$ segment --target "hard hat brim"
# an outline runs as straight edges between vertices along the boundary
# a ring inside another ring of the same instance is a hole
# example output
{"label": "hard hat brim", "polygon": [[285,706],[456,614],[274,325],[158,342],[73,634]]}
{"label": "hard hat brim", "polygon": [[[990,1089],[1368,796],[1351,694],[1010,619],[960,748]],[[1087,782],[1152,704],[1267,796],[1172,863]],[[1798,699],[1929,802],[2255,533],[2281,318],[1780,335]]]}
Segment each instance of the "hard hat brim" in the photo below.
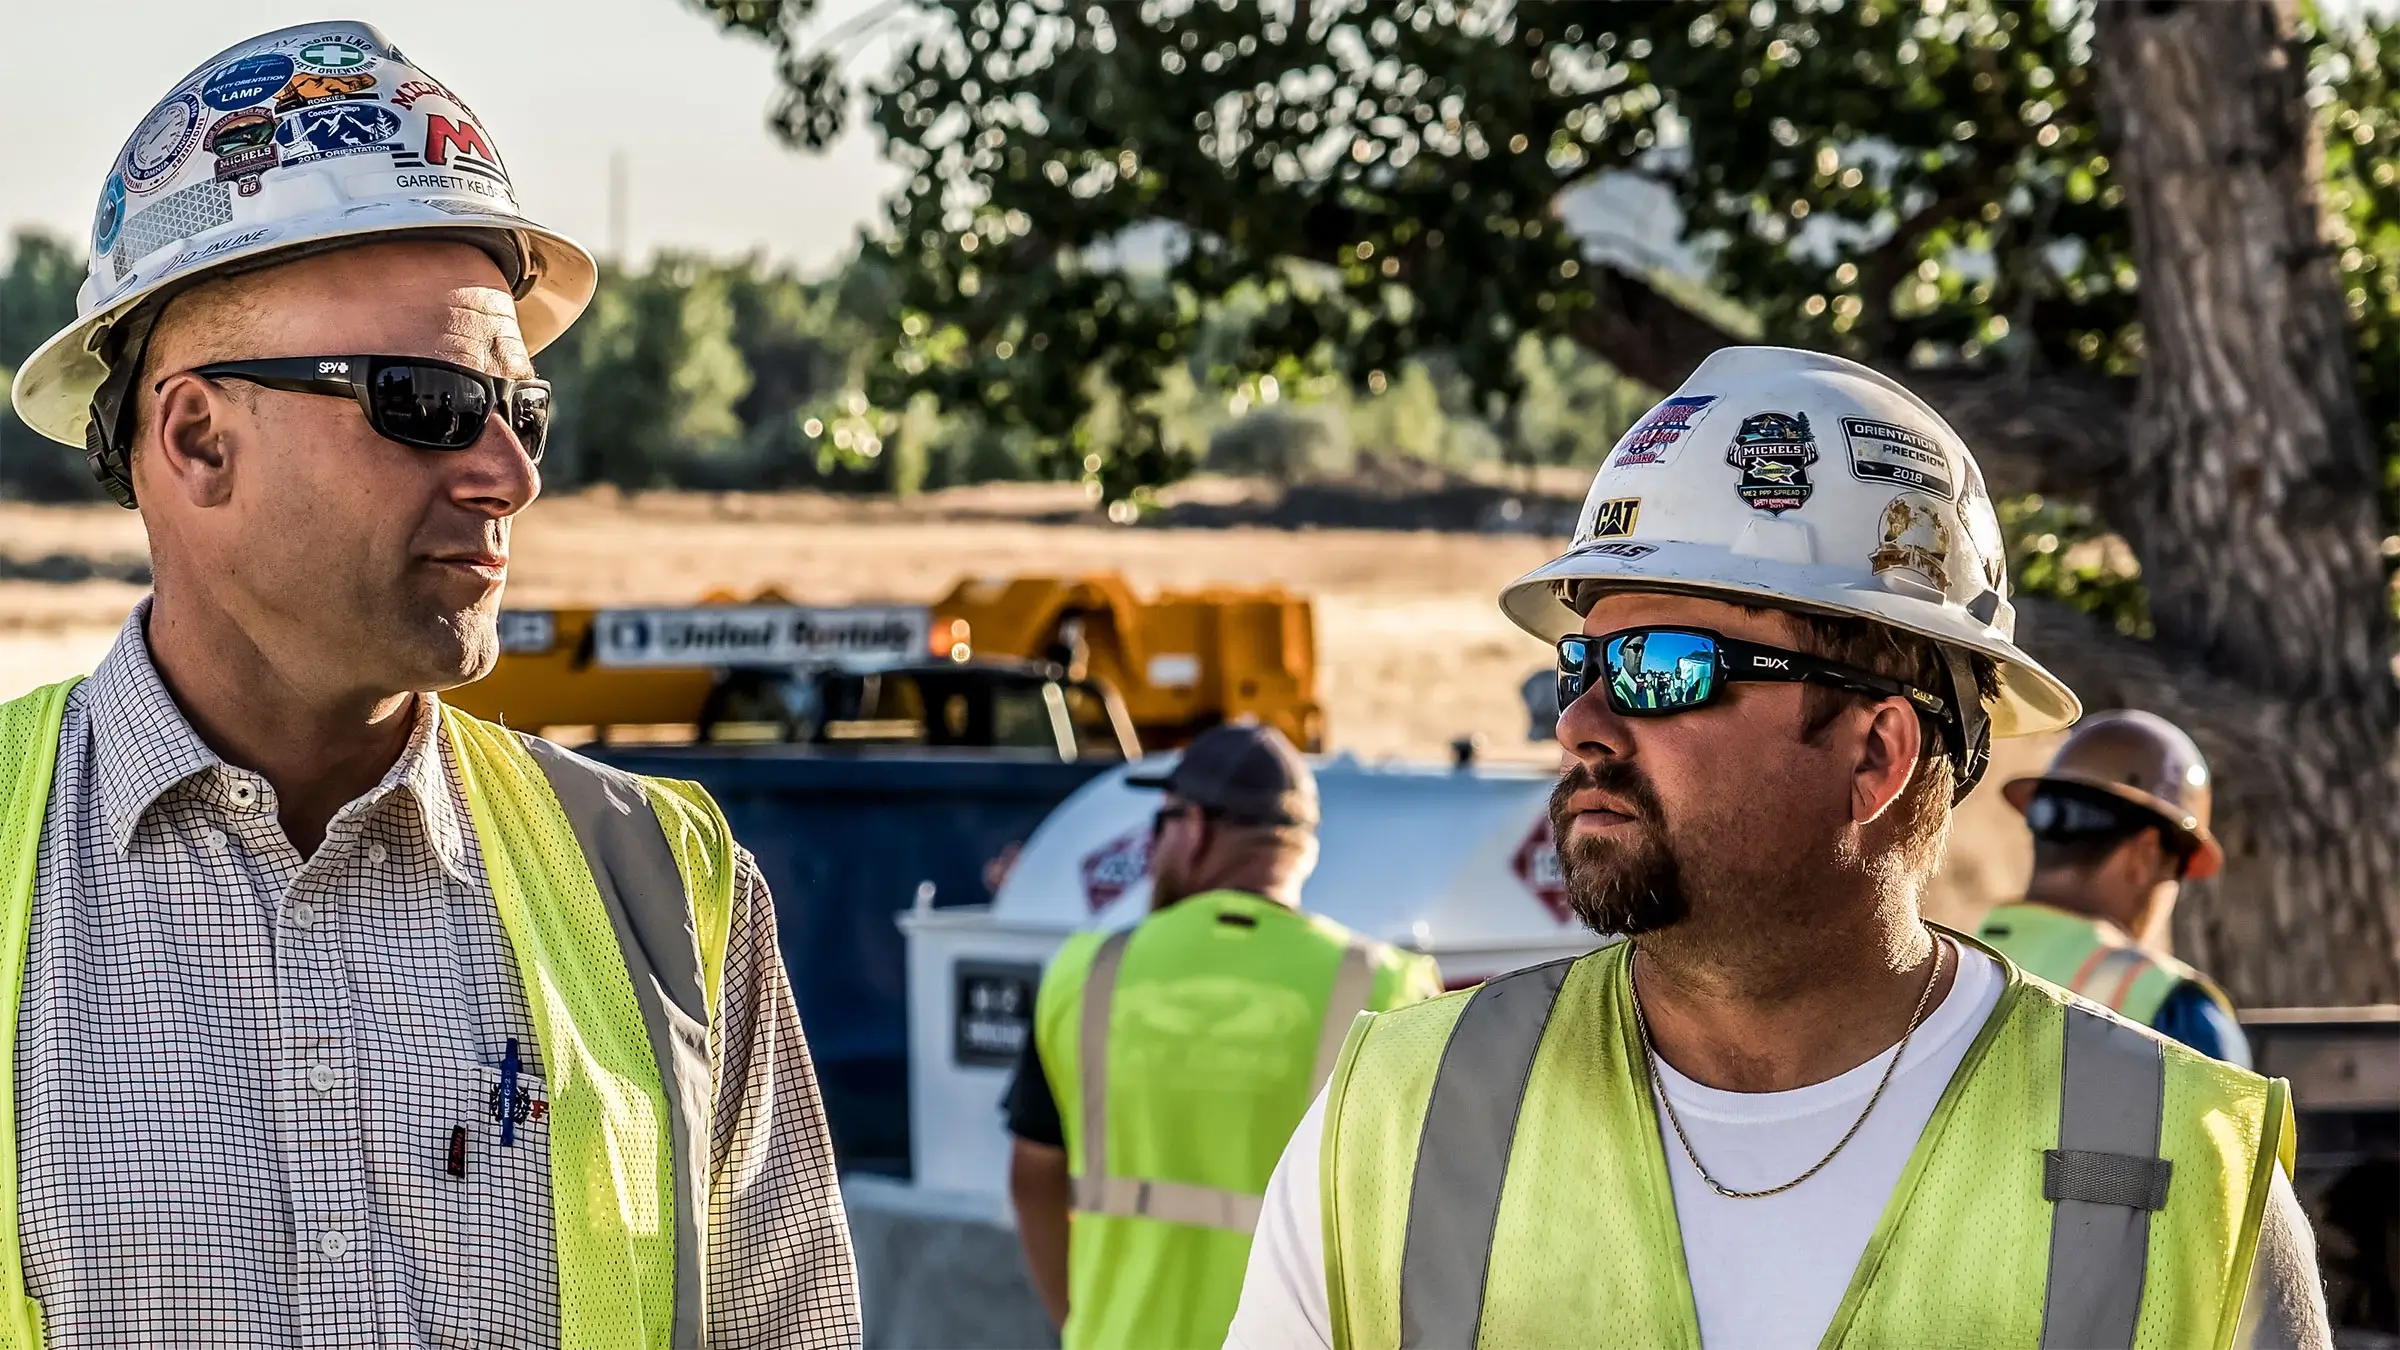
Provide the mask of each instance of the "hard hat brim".
{"label": "hard hat brim", "polygon": [[2195,852],[2185,874],[2188,879],[2201,880],[2215,875],[2222,870],[2225,855],[2221,844],[2197,818],[2159,798],[2125,784],[2066,771],[2009,780],[2002,788],[2003,796],[2020,815],[2025,814],[2037,789],[2044,783],[2060,783],[2103,793],[2148,811],[2193,844]]}
{"label": "hard hat brim", "polygon": [[[322,250],[327,246],[368,245],[427,230],[488,230],[522,237],[532,272],[532,286],[516,303],[519,324],[529,353],[539,353],[565,331],[589,304],[597,286],[597,265],[591,254],[571,238],[519,216],[494,211],[464,215],[406,203],[391,203],[349,228],[321,229],[227,256],[247,269],[274,264],[280,255]],[[108,376],[108,366],[93,349],[97,336],[137,307],[161,294],[210,279],[217,271],[205,268],[165,271],[157,280],[131,289],[104,308],[83,316],[37,348],[16,372],[11,394],[16,413],[30,428],[55,441],[81,448],[93,396]]]}
{"label": "hard hat brim", "polygon": [[[1560,598],[1561,583],[1591,583],[1606,591],[1660,591],[1870,620],[1982,654],[1999,666],[2003,695],[1989,710],[1995,738],[2035,734],[2069,727],[2082,712],[2075,693],[2015,645],[1955,605],[1935,605],[1859,581],[1856,571],[1747,556],[1718,545],[1646,539],[1637,542],[1646,550],[1639,558],[1614,557],[1591,546],[1570,552],[1512,582],[1500,595],[1501,608],[1520,628],[1549,643],[1582,629],[1583,617]],[[1636,541],[1610,540],[1603,543],[1618,546]]]}

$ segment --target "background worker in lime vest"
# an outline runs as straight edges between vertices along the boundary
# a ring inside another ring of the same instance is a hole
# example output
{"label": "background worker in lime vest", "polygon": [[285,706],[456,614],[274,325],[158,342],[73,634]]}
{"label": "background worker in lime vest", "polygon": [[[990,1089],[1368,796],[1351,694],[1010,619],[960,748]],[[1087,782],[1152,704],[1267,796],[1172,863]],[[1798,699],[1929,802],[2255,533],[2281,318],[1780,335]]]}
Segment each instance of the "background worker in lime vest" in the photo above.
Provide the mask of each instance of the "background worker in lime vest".
{"label": "background worker in lime vest", "polygon": [[2207,978],[2166,951],[2172,914],[2184,879],[2205,880],[2222,868],[2223,850],[2209,830],[2212,779],[2199,749],[2178,727],[2147,711],[2110,711],[2083,720],[2040,777],[2013,779],[2002,790],[2025,817],[2033,838],[2033,870],[2024,902],[2001,906],[1987,916],[1978,935],[2029,972],[2050,980],[2211,1056],[2248,1067],[2250,1051],[2229,998]]}
{"label": "background worker in lime vest", "polygon": [[1315,864],[1319,798],[1310,766],[1276,729],[1242,725],[1204,731],[1165,775],[1127,780],[1166,793],[1153,825],[1151,915],[1129,932],[1073,937],[1047,969],[1037,1002],[1036,1025],[1006,1103],[1014,1145],[1010,1186],[1034,1283],[1070,1347],[1205,1347],[1221,1343],[1238,1295],[1260,1195],[1283,1144],[1330,1069],[1342,1035],[1359,1012],[1424,999],[1441,989],[1435,964],[1298,910],[1301,888]]}
{"label": "background worker in lime vest", "polygon": [[92,678],[0,711],[0,1039],[0,1268],[0,1345],[687,1347],[854,1345],[859,1326],[846,1230],[818,1093],[777,949],[769,893],[703,792],[620,773],[445,709],[435,695],[491,669],[513,520],[537,495],[550,406],[529,358],[576,317],[593,292],[594,264],[578,246],[520,216],[491,137],[457,96],[363,23],[326,22],[262,35],[207,60],[147,112],[105,178],[78,318],[18,372],[14,407],[35,430],[86,447],[103,482],[144,518],[157,582]]}
{"label": "background worker in lime vest", "polygon": [[1976,466],[1948,425],[1889,377],[1832,356],[1770,348],[1719,350],[1619,443],[1597,474],[1571,549],[1502,593],[1503,611],[1556,646],[1565,763],[1551,806],[1568,897],[1587,925],[1628,940],[1360,1022],[1272,1180],[1229,1346],[2001,1347],[2328,1343],[2312,1245],[2290,1185],[2287,1092],[2026,979],[1995,952],[1923,922],[1919,902],[1941,860],[1953,805],[1982,771],[1989,737],[2057,727],[2077,715],[2074,696],[2013,643],[2000,533]]}

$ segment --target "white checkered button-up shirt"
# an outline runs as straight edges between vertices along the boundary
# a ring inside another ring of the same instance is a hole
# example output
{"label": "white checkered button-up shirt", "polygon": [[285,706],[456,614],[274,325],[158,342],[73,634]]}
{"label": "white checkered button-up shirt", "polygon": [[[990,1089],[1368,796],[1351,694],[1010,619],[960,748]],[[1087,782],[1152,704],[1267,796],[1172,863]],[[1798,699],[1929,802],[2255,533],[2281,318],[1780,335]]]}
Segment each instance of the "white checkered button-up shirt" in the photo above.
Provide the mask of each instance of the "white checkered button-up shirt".
{"label": "white checkered button-up shirt", "polygon": [[[144,602],[101,667],[70,699],[42,841],[16,1058],[23,1251],[30,1294],[44,1307],[50,1347],[559,1347],[560,1334],[541,1059],[526,998],[431,699],[422,699],[409,746],[378,786],[337,813],[314,857],[302,859],[280,829],[275,791],[260,775],[226,765],[195,735],[147,656]],[[860,1330],[847,1231],[816,1083],[776,944],[773,905],[753,859],[741,852],[719,1016],[709,1038],[716,1089],[706,1296],[714,1348],[855,1345]],[[496,1114],[501,1063],[515,1040],[531,1100],[508,1148]],[[454,1139],[463,1130],[463,1175],[454,1175]]]}

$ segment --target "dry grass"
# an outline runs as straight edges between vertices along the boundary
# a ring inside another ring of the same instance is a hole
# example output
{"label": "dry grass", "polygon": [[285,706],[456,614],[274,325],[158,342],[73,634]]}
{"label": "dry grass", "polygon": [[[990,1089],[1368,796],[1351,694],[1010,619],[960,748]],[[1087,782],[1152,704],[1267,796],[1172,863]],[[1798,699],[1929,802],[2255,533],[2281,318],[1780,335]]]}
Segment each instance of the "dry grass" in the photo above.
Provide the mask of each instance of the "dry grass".
{"label": "dry grass", "polygon": [[[1274,582],[1315,598],[1323,699],[1335,747],[1367,757],[1444,758],[1455,736],[1479,734],[1489,757],[1541,761],[1554,752],[1527,741],[1518,687],[1547,654],[1500,616],[1493,599],[1502,584],[1550,556],[1556,541],[1520,536],[1336,530],[1172,530],[1041,523],[1081,504],[1072,487],[1016,484],[933,494],[913,504],[861,503],[808,495],[744,496],[582,494],[542,501],[517,528],[510,601],[525,606],[685,602],[716,588],[746,594],[770,586],[803,601],[932,600],[963,575],[1120,572],[1141,589]],[[0,581],[0,694],[90,668],[141,591],[124,583]],[[1988,784],[1962,808],[1950,862],[1930,907],[1937,916],[1964,923],[2023,882],[2025,842],[2014,816]],[[142,556],[139,519],[114,507],[52,508],[0,505],[0,555],[25,560],[59,551],[101,559]],[[2051,746],[2003,742],[1990,782],[2038,767]],[[1184,491],[1222,501],[1246,489],[1203,482]]]}

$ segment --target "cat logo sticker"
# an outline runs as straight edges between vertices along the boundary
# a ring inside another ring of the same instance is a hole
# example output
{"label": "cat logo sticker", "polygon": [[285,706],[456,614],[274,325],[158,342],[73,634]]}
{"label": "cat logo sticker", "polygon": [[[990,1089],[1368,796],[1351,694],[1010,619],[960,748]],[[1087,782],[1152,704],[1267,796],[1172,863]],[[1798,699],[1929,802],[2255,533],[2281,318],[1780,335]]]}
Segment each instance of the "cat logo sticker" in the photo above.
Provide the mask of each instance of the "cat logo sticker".
{"label": "cat logo sticker", "polygon": [[1585,540],[1615,538],[1634,534],[1639,513],[1640,498],[1620,498],[1601,501],[1592,505],[1590,525],[1580,533]]}

